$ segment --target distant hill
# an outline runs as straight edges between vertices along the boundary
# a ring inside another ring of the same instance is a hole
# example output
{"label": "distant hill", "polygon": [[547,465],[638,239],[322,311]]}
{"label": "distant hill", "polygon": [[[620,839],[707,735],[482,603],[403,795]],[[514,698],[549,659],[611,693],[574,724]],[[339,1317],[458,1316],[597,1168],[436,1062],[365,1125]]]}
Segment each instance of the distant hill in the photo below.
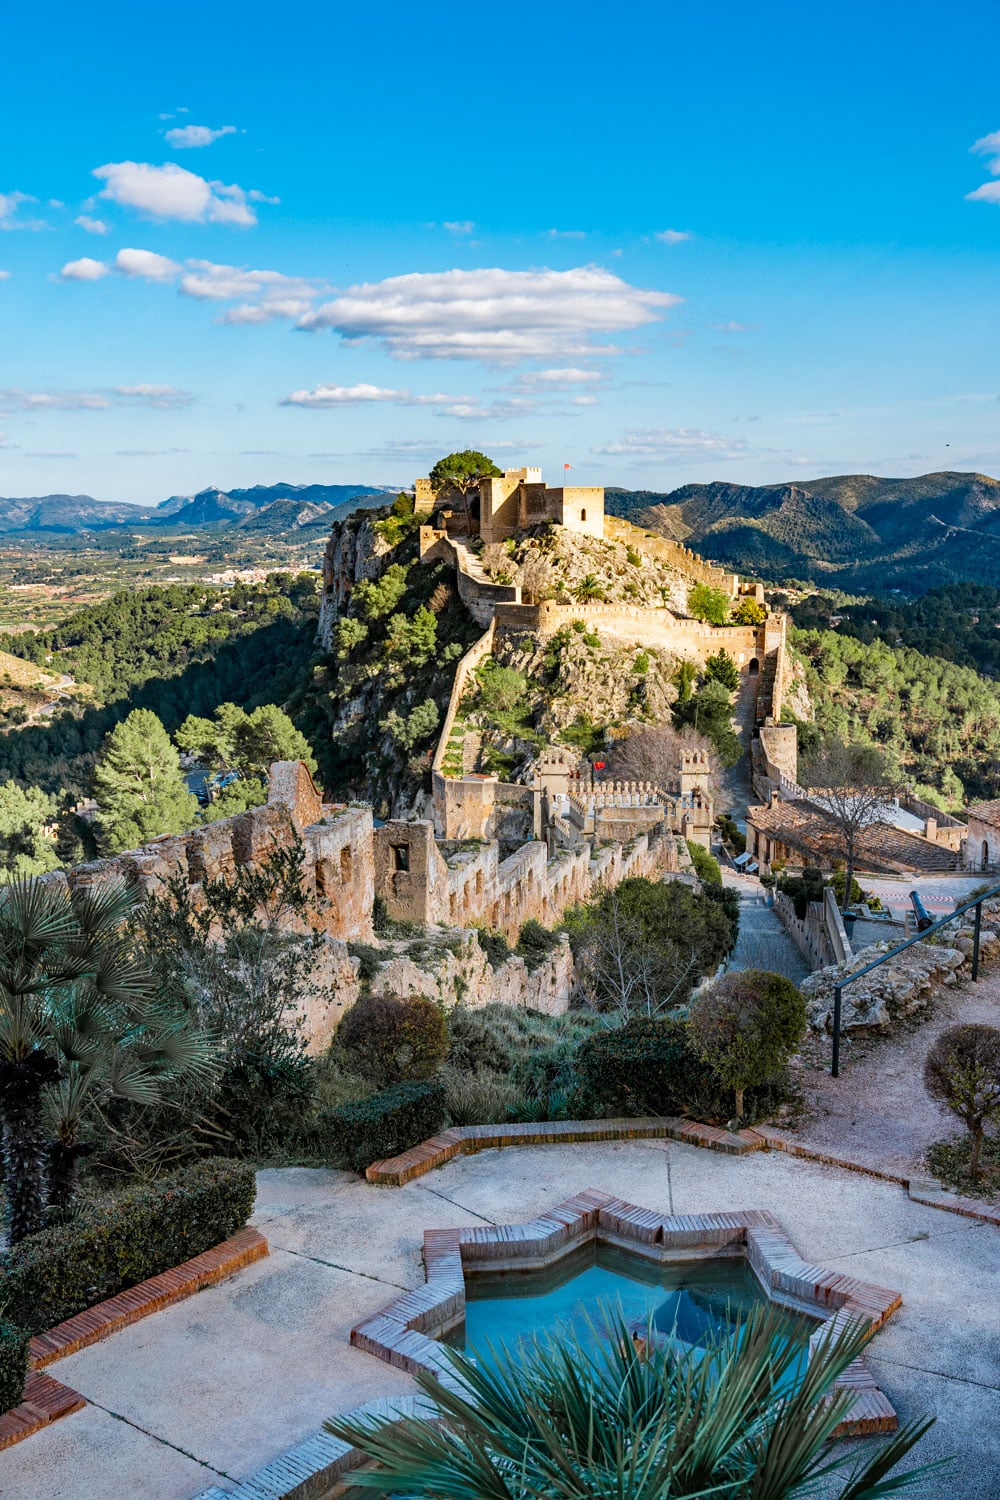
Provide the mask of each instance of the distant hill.
{"label": "distant hill", "polygon": [[38,497],[0,498],[0,534],[62,533],[66,534],[143,526],[190,528],[233,525],[258,515],[266,521],[249,529],[274,532],[300,528],[350,501],[374,504],[394,488],[365,485],[279,484],[224,491],[212,486],[188,496],[173,495],[156,506],[100,501],[88,495],[57,494]]}
{"label": "distant hill", "polygon": [[852,475],[767,486],[743,486],[721,482],[687,485],[667,493],[609,488],[606,492],[607,510],[666,537],[685,542],[706,557],[743,572],[778,581],[798,578],[858,591],[901,589],[920,593],[931,587],[992,575],[1000,564],[1000,481],[975,473],[944,472],[908,479]]}

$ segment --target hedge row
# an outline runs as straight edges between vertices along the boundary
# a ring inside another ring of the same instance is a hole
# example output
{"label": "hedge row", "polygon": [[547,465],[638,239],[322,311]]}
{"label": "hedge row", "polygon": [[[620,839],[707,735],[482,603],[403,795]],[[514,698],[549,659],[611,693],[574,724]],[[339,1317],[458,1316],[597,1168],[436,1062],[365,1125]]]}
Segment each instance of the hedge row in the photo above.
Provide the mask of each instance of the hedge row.
{"label": "hedge row", "polygon": [[233,1236],[247,1223],[256,1197],[253,1166],[233,1160],[207,1159],[145,1186],[133,1188],[107,1203],[88,1208],[68,1224],[30,1236],[0,1257],[0,1306],[6,1319],[32,1334],[39,1333],[117,1293],[176,1266]]}
{"label": "hedge row", "polygon": [[[576,1085],[569,1103],[570,1118],[661,1116],[685,1116],[709,1122],[727,1120],[732,1114],[733,1096],[694,1049],[687,1021],[677,1018],[634,1019],[621,1028],[595,1032],[579,1045],[571,1063]],[[748,1118],[763,1118],[785,1098],[786,1086],[783,1080],[771,1085],[747,1089],[745,1103]]]}
{"label": "hedge row", "polygon": [[362,1099],[346,1103],[325,1113],[322,1118],[327,1141],[334,1156],[353,1170],[362,1172],[374,1162],[400,1153],[438,1132],[445,1121],[445,1094],[441,1084],[431,1079],[398,1084]]}
{"label": "hedge row", "polygon": [[0,1413],[6,1412],[21,1402],[28,1371],[30,1335],[27,1330],[7,1321],[0,1321]]}

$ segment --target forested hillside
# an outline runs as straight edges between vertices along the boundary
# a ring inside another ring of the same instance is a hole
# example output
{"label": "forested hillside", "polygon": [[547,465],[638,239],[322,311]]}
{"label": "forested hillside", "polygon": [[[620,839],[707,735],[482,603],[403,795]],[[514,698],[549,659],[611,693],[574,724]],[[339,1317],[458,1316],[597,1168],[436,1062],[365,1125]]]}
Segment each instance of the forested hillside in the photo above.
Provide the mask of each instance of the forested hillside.
{"label": "forested hillside", "polygon": [[46,722],[0,734],[0,783],[11,778],[52,791],[87,792],[94,758],[107,733],[135,707],[151,708],[171,733],[190,713],[208,717],[222,701],[246,707],[282,702],[301,680],[313,647],[316,619],[315,575],[278,575],[261,584],[219,589],[196,586],[123,592],[99,605],[85,608],[62,626],[40,634],[2,637],[2,649],[92,684],[99,700],[85,707],[67,708]]}
{"label": "forested hillside", "polygon": [[767,486],[746,486],[724,483],[686,485],[668,493],[607,489],[606,509],[660,534],[687,543],[703,555],[740,571],[774,581],[806,580],[859,592],[901,589],[912,593],[981,576],[1000,565],[1000,482],[981,474],[944,472],[905,480],[855,474]]}
{"label": "forested hillside", "polygon": [[883,640],[892,645],[902,645],[972,668],[991,678],[1000,677],[1000,588],[986,583],[965,583],[931,590],[914,600],[876,596],[854,603],[830,594],[818,593],[791,605],[790,613],[795,624],[805,629],[833,629],[867,643]]}
{"label": "forested hillside", "polygon": [[867,738],[889,750],[904,774],[947,807],[959,810],[964,797],[971,801],[1000,797],[1000,688],[969,668],[905,647],[893,647],[879,640],[865,642],[831,631],[794,629],[791,646],[803,660],[817,724],[800,728],[800,738],[807,748],[817,730],[851,738]]}

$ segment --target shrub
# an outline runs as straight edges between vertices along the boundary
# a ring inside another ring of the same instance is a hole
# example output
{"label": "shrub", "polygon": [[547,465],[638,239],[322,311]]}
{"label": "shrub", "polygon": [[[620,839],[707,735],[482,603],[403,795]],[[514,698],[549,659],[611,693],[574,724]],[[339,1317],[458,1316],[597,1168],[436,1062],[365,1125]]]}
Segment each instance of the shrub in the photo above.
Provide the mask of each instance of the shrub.
{"label": "shrub", "polygon": [[447,1068],[440,1076],[445,1092],[445,1106],[450,1124],[460,1126],[502,1123],[521,1111],[526,1102],[524,1095],[510,1076],[502,1072],[489,1070],[467,1073]]}
{"label": "shrub", "polygon": [[8,1321],[0,1321],[0,1414],[7,1412],[21,1402],[28,1371],[30,1333],[26,1330]]}
{"label": "shrub", "polygon": [[7,1318],[32,1333],[39,1333],[121,1291],[175,1266],[231,1237],[245,1225],[253,1208],[256,1190],[253,1166],[232,1160],[206,1159],[148,1185],[132,1188],[111,1202],[86,1209],[66,1225],[28,1236],[0,1260],[0,1302]]}
{"label": "shrub", "polygon": [[511,1051],[481,1012],[472,1012],[458,1005],[449,1014],[449,1048],[447,1062],[455,1070],[470,1073],[484,1071],[506,1071],[511,1063]]}
{"label": "shrub", "polygon": [[721,887],[722,883],[721,870],[718,861],[700,844],[692,840],[686,840],[686,844],[696,872],[703,885]]}
{"label": "shrub", "polygon": [[535,919],[530,919],[522,925],[514,952],[525,961],[529,971],[538,968],[560,944],[560,935],[545,927]]}
{"label": "shrub", "polygon": [[755,599],[746,596],[737,603],[732,615],[732,622],[739,625],[756,626],[764,624],[767,618],[767,611],[766,606]]}
{"label": "shrub", "polygon": [[707,659],[705,666],[705,676],[707,680],[714,680],[718,682],[729,692],[735,692],[739,686],[740,678],[739,671],[735,661],[723,647],[718,652]]}
{"label": "shrub", "polygon": [[324,1114],[322,1120],[329,1146],[335,1156],[353,1170],[363,1172],[374,1162],[398,1154],[439,1131],[445,1120],[445,1090],[438,1080],[422,1080],[400,1083],[362,1099],[346,1103]]}
{"label": "shrub", "polygon": [[985,1125],[1000,1119],[1000,1029],[980,1024],[967,1024],[949,1028],[938,1037],[929,1051],[924,1067],[924,1083],[928,1093],[941,1103],[965,1125],[971,1141],[969,1176],[976,1183],[980,1174],[980,1160]]}
{"label": "shrub", "polygon": [[500,968],[510,956],[512,951],[506,937],[501,932],[485,928],[477,928],[477,938],[480,946],[486,955],[491,966],[494,970]]}
{"label": "shrub", "polygon": [[728,621],[730,604],[729,597],[722,589],[701,583],[697,583],[688,590],[688,611],[695,618],[718,626],[725,625]]}
{"label": "shrub", "polygon": [[[664,1019],[634,1019],[619,1029],[596,1032],[578,1046],[573,1062],[577,1085],[568,1103],[571,1118],[681,1115],[709,1122],[724,1121],[730,1114],[726,1093],[714,1072],[695,1049],[687,1021],[670,1016]],[[746,1117],[761,1119],[771,1113],[788,1097],[784,1079],[778,1078],[761,1087],[747,1088]]]}
{"label": "shrub", "polygon": [[805,1001],[794,983],[783,975],[760,970],[747,970],[728,974],[692,1002],[690,1013],[690,1033],[696,1050],[724,1086],[734,1091],[736,1117],[742,1118],[744,1111],[744,1091],[754,1085],[764,1085],[780,1078],[789,1059],[806,1031],[807,1021]]}
{"label": "shrub", "polygon": [[346,1013],[338,1029],[336,1043],[348,1053],[359,1070],[386,1084],[424,1078],[433,1073],[446,1055],[448,1046],[448,1027],[442,1006],[423,996],[401,997],[385,995],[365,995]]}
{"label": "shrub", "polygon": [[314,1066],[311,1058],[302,1053],[276,1057],[266,1051],[251,1050],[228,1061],[219,1077],[213,1107],[222,1111],[230,1140],[242,1151],[266,1152],[272,1147],[286,1143],[300,1133],[304,1121],[311,1111]]}

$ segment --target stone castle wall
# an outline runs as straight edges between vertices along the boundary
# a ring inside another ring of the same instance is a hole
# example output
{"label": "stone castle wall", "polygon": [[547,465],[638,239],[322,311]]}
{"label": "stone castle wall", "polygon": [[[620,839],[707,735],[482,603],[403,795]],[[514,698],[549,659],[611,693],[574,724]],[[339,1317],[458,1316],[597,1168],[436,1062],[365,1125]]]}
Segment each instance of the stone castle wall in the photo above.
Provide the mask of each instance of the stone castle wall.
{"label": "stone castle wall", "polygon": [[339,940],[370,940],[374,893],[373,825],[370,807],[351,808],[324,804],[307,768],[300,762],[281,762],[271,766],[268,803],[230,818],[201,826],[181,835],[163,835],[140,848],[41,877],[47,883],[62,885],[72,891],[102,886],[110,880],[123,880],[147,895],[163,894],[169,882],[181,880],[197,905],[200,888],[205,880],[234,877],[240,868],[264,863],[274,848],[290,848],[300,839],[304,852],[303,883],[310,900],[310,924],[317,930]]}
{"label": "stone castle wall", "polygon": [[586,899],[602,884],[612,885],[631,875],[653,876],[678,867],[676,848],[670,834],[643,835],[629,845],[615,844],[592,851],[588,844],[577,850],[561,851],[551,858],[545,842],[530,840],[501,862],[498,842],[436,843],[432,823],[391,821],[375,831],[375,885],[388,907],[390,916],[426,925],[485,926],[515,938],[524,922],[533,918],[548,926],[559,922],[566,907]]}
{"label": "stone castle wall", "polygon": [[734,598],[740,593],[739,576],[708,562],[679,542],[650,533],[621,518],[605,515],[603,536],[632,545],[638,537],[642,551],[685,574],[693,582],[699,582],[721,589]]}

